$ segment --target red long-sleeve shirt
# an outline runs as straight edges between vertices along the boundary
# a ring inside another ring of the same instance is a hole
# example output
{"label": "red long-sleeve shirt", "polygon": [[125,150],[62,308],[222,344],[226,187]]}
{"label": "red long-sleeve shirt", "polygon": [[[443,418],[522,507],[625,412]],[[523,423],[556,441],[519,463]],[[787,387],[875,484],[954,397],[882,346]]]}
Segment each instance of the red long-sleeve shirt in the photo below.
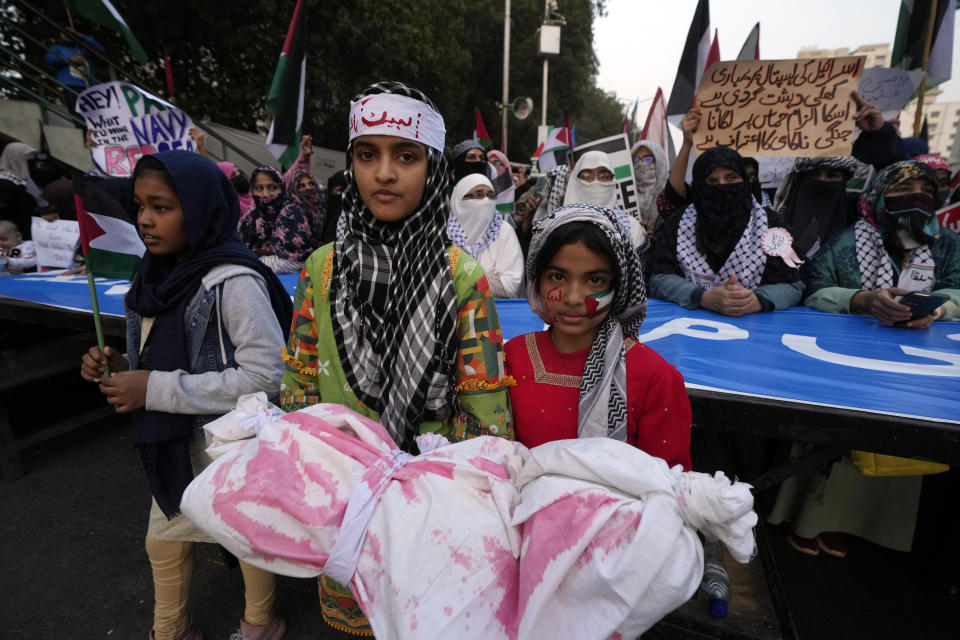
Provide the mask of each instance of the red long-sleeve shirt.
{"label": "red long-sleeve shirt", "polygon": [[[577,438],[580,381],[589,349],[568,353],[558,352],[546,331],[514,337],[505,345],[506,369],[518,384],[510,390],[516,436],[525,446],[532,447],[554,440]],[[652,349],[628,338],[625,342],[626,353],[628,418],[627,442],[651,455],[662,458],[671,466],[681,464],[686,471],[690,471],[690,442],[691,410],[682,375]]]}

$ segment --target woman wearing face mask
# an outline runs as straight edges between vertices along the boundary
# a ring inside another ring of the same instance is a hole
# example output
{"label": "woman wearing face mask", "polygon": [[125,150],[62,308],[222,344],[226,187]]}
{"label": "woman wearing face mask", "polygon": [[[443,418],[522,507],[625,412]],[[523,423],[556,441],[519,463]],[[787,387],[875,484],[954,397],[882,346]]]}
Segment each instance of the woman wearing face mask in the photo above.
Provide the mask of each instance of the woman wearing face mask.
{"label": "woman wearing face mask", "polygon": [[248,216],[241,220],[239,230],[244,244],[260,257],[262,261],[277,273],[295,273],[301,269],[305,260],[318,244],[309,216],[298,201],[288,195],[284,187],[280,172],[273,167],[262,166],[255,169],[251,176],[251,189],[255,206]]}
{"label": "woman wearing face mask", "polygon": [[326,191],[327,202],[325,219],[322,227],[321,246],[328,244],[336,239],[338,225],[342,211],[342,195],[346,185],[346,171],[340,171],[331,175],[328,179]]}
{"label": "woman wearing face mask", "polygon": [[236,191],[240,205],[241,217],[241,221],[254,207],[254,201],[250,191],[250,182],[248,177],[233,162],[218,162],[217,165],[232,183]]}
{"label": "woman wearing face mask", "polygon": [[650,284],[651,296],[676,303],[688,309],[703,308],[732,317],[763,311],[784,309],[799,303],[803,289],[798,270],[789,266],[780,255],[770,255],[764,249],[763,239],[768,230],[783,233],[783,222],[778,214],[766,211],[755,201],[747,185],[740,154],[723,146],[705,151],[696,161],[693,170],[692,203],[680,214],[672,215],[663,223],[653,255]]}
{"label": "woman wearing face mask", "polygon": [[666,153],[660,145],[650,140],[640,140],[633,145],[631,151],[638,205],[639,220],[648,236],[652,238],[654,229],[659,216],[657,201],[659,195],[666,185],[670,171],[670,166]]}
{"label": "woman wearing face mask", "polygon": [[571,173],[572,177],[567,180],[563,205],[578,203],[591,203],[617,212],[619,221],[628,229],[634,248],[645,252],[648,247],[647,236],[638,219],[626,215],[616,206],[617,202],[616,193],[617,185],[614,179],[613,167],[607,154],[600,151],[588,151],[578,159]]}
{"label": "woman wearing face mask", "polygon": [[285,186],[288,193],[299,202],[309,215],[319,244],[327,211],[327,198],[326,189],[307,169],[295,167],[285,175]]}
{"label": "woman wearing face mask", "polygon": [[[933,170],[922,162],[904,161],[893,164],[880,172],[861,200],[861,217],[856,224],[831,238],[813,259],[807,279],[807,305],[821,311],[870,315],[887,324],[901,323],[908,328],[927,328],[935,320],[952,320],[960,317],[960,241],[953,231],[940,227],[934,212],[936,208],[937,179]],[[897,302],[897,298],[911,291],[932,291],[951,299],[925,317],[912,320],[910,308]]]}
{"label": "woman wearing face mask", "polygon": [[451,154],[453,167],[454,185],[469,174],[477,173],[485,176],[489,176],[489,171],[486,151],[477,139],[467,139],[454,146]]}
{"label": "woman wearing face mask", "polygon": [[[812,260],[807,276],[807,305],[825,312],[869,314],[887,324],[898,323],[911,328],[928,328],[933,321],[957,319],[960,299],[960,239],[951,230],[938,228],[934,212],[937,181],[934,171],[922,162],[905,161],[892,164],[878,174],[860,201],[861,219],[828,240]],[[847,552],[846,535],[855,535],[897,551],[911,551],[921,491],[921,476],[869,477],[861,474],[846,455],[831,466],[828,473],[818,472],[798,475],[782,483],[768,521],[774,524],[790,522],[787,543],[800,553],[815,556],[822,552],[844,558]],[[911,309],[895,300],[910,290],[932,290],[951,299],[928,316],[911,321]]]}
{"label": "woman wearing face mask", "polygon": [[793,236],[793,246],[797,254],[804,258],[812,257],[829,237],[852,224],[858,216],[855,200],[847,197],[846,184],[857,168],[858,162],[851,156],[826,158],[798,158],[778,189],[774,199],[774,208],[784,219]]}
{"label": "woman wearing face mask", "polygon": [[447,222],[447,230],[452,242],[475,257],[486,273],[489,284],[496,298],[514,298],[520,296],[523,271],[523,257],[519,241],[511,226],[504,223],[503,217],[497,213],[493,186],[489,179],[479,174],[471,174],[462,179],[453,189],[450,204],[452,212]]}

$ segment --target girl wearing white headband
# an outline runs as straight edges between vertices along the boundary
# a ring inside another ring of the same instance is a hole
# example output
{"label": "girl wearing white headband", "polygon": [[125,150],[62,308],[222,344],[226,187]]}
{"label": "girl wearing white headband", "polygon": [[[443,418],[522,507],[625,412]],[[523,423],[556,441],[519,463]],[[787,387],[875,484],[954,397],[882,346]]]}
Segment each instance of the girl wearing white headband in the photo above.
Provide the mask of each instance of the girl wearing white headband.
{"label": "girl wearing white headband", "polygon": [[[289,412],[320,402],[341,404],[381,422],[401,449],[415,453],[414,436],[426,432],[439,432],[452,441],[483,435],[514,436],[508,390],[514,381],[505,375],[499,321],[492,293],[482,267],[469,254],[451,244],[445,228],[450,213],[445,201],[450,172],[443,154],[445,131],[442,117],[424,93],[397,82],[381,82],[368,88],[351,102],[343,212],[336,241],[317,250],[308,258],[295,294],[293,325],[283,358],[286,363],[281,404]],[[321,595],[324,617],[332,626],[358,635],[373,635],[346,587],[321,577]]]}

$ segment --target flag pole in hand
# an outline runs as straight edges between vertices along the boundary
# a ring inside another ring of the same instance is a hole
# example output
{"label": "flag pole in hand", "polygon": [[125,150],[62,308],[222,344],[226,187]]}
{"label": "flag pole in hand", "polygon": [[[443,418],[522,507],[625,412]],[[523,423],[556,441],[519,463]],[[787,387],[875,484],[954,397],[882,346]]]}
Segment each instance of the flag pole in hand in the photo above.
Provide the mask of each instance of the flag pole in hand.
{"label": "flag pole in hand", "polygon": [[110,377],[111,373],[108,359],[105,353],[105,341],[95,285],[95,279],[93,274],[87,269],[87,276],[90,294],[92,310],[98,347],[104,358],[105,366],[104,377]]}

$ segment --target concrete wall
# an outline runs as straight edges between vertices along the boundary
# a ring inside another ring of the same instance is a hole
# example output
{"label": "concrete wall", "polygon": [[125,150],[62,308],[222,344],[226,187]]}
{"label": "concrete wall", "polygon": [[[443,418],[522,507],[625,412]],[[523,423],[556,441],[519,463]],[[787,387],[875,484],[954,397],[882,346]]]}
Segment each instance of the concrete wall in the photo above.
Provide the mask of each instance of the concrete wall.
{"label": "concrete wall", "polygon": [[[57,159],[81,171],[93,170],[93,164],[84,143],[82,131],[59,117],[49,117],[44,125],[44,129],[51,154]],[[22,142],[36,148],[40,146],[40,129],[39,122],[44,119],[44,114],[39,105],[27,101],[0,100],[0,135]]]}

